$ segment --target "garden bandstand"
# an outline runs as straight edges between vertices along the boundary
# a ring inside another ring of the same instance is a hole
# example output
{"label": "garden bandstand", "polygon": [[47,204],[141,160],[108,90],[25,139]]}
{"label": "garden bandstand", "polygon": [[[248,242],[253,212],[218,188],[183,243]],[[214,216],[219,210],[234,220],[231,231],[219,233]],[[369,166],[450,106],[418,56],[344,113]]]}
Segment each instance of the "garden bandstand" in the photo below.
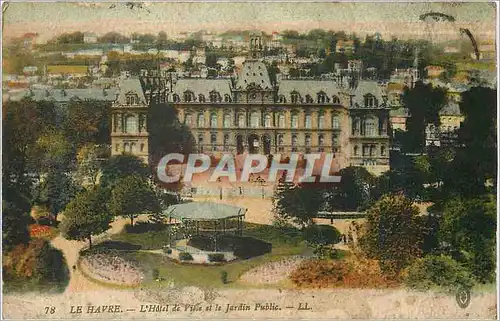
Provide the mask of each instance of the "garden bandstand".
{"label": "garden bandstand", "polygon": [[172,205],[165,210],[165,215],[169,218],[171,235],[170,237],[172,250],[180,252],[187,252],[192,255],[195,261],[206,261],[206,257],[211,253],[223,253],[227,261],[234,259],[232,241],[235,238],[241,237],[243,232],[243,219],[248,209],[232,205],[210,202],[192,202]]}

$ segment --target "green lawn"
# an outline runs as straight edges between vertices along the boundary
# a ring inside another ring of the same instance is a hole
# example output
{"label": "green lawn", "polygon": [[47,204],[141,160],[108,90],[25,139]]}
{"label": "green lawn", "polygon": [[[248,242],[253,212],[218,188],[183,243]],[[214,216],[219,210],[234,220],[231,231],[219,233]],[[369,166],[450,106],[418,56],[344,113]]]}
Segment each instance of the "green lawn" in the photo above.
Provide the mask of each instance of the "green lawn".
{"label": "green lawn", "polygon": [[[253,286],[236,282],[243,273],[262,264],[280,259],[289,256],[303,254],[309,251],[299,231],[295,229],[282,230],[271,226],[245,223],[244,236],[253,237],[272,244],[272,249],[270,253],[243,260],[239,260],[219,265],[202,265],[176,262],[160,254],[146,252],[152,249],[159,249],[169,242],[168,230],[154,231],[139,233],[121,233],[113,236],[111,240],[123,242],[142,247],[137,251],[123,251],[123,256],[138,263],[147,274],[143,284],[148,287],[159,287],[167,285],[172,281],[176,285],[194,285],[202,287],[242,287],[240,286],[251,287]],[[223,284],[221,278],[222,271],[227,271],[229,283]],[[153,279],[153,272],[156,268],[159,273],[159,277],[165,280],[159,282]]]}

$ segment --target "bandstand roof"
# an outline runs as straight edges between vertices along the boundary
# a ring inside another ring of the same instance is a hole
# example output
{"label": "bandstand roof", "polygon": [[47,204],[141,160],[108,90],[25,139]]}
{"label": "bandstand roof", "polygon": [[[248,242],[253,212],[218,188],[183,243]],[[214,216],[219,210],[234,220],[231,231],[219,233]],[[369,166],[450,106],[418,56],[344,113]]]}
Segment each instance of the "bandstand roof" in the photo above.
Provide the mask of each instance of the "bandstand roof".
{"label": "bandstand roof", "polygon": [[181,220],[207,221],[212,220],[217,220],[233,218],[244,216],[247,210],[246,208],[231,205],[212,202],[191,202],[189,203],[177,204],[169,206],[164,213],[169,217]]}

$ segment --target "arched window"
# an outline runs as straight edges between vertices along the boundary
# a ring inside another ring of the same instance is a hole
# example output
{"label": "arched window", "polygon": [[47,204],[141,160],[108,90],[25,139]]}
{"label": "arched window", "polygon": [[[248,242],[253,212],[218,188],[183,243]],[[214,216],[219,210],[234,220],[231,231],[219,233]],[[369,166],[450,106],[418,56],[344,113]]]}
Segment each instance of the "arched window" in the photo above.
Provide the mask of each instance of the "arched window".
{"label": "arched window", "polygon": [[231,115],[229,114],[225,114],[224,116],[223,125],[226,129],[227,128],[231,127]]}
{"label": "arched window", "polygon": [[340,100],[338,96],[334,95],[332,97],[332,103],[335,104],[340,104]]}
{"label": "arched window", "polygon": [[180,98],[179,95],[175,94],[173,96],[173,102],[177,103],[180,102]]}
{"label": "arched window", "polygon": [[286,99],[284,95],[280,95],[279,98],[279,103],[286,103]]}
{"label": "arched window", "polygon": [[317,93],[317,103],[323,104],[328,102],[328,100],[327,96],[324,92],[321,92]]}
{"label": "arched window", "polygon": [[239,114],[238,117],[238,127],[242,128],[246,127],[245,116],[243,114]]}
{"label": "arched window", "polygon": [[312,127],[311,116],[310,114],[306,114],[305,117],[305,128],[310,129]]}
{"label": "arched window", "polygon": [[191,126],[192,122],[192,115],[190,114],[186,114],[185,117],[185,124],[189,126]]}
{"label": "arched window", "polygon": [[224,97],[224,102],[228,103],[232,101],[232,100],[229,94],[225,94]]}
{"label": "arched window", "polygon": [[219,103],[221,100],[220,95],[219,93],[215,91],[211,91],[210,94],[210,102],[213,103]]}
{"label": "arched window", "polygon": [[217,137],[218,136],[214,133],[212,133],[211,136],[210,142],[212,146],[212,151],[216,151]]}
{"label": "arched window", "polygon": [[305,97],[306,103],[312,103],[314,102],[312,97],[310,95],[306,95]]}
{"label": "arched window", "polygon": [[297,114],[292,114],[291,119],[291,128],[298,128],[298,120],[299,118]]}
{"label": "arched window", "polygon": [[373,118],[367,118],[365,122],[365,128],[364,132],[366,136],[375,136],[376,134],[376,128],[375,119]]}
{"label": "arched window", "polygon": [[252,128],[256,128],[259,127],[259,113],[257,112],[252,112],[251,115],[251,126]]}
{"label": "arched window", "polygon": [[311,144],[311,136],[307,134],[306,136],[305,134],[305,144],[306,146],[310,146]]}
{"label": "arched window", "polygon": [[294,92],[291,93],[291,102],[295,104],[299,103],[300,101],[300,95],[299,93],[294,91]]}
{"label": "arched window", "polygon": [[139,104],[139,98],[137,94],[128,93],[126,97],[127,103],[127,105],[135,105]]}
{"label": "arched window", "polygon": [[332,137],[332,145],[334,146],[338,146],[339,144],[339,136],[337,134],[333,134]]}
{"label": "arched window", "polygon": [[332,118],[332,129],[336,129],[336,130],[340,129],[340,120],[338,115],[333,115]]}
{"label": "arched window", "polygon": [[359,118],[353,118],[352,121],[352,135],[359,135],[360,133],[360,122]]}
{"label": "arched window", "polygon": [[266,113],[265,118],[264,124],[265,128],[270,128],[272,124],[271,123],[271,115],[267,114]]}
{"label": "arched window", "polygon": [[369,107],[375,107],[377,106],[377,102],[375,97],[371,94],[368,94],[364,96],[364,99],[365,107],[371,108]]}
{"label": "arched window", "polygon": [[318,127],[319,129],[323,129],[324,127],[324,115],[322,114],[321,113],[318,117]]}
{"label": "arched window", "polygon": [[284,143],[284,139],[283,134],[278,134],[278,143],[279,145],[283,145]]}
{"label": "arched window", "polygon": [[380,154],[381,156],[385,156],[386,152],[386,147],[383,145],[381,145],[380,150]]}
{"label": "arched window", "polygon": [[202,128],[206,126],[205,125],[204,115],[205,114],[202,113],[198,114],[197,125],[197,127],[198,127]]}
{"label": "arched window", "polygon": [[223,141],[223,143],[224,151],[228,151],[229,147],[228,144],[229,146],[229,134],[224,134]]}
{"label": "arched window", "polygon": [[286,124],[285,126],[285,115],[283,114],[279,114],[278,119],[278,124],[280,128],[285,128]]}
{"label": "arched window", "polygon": [[201,103],[205,103],[206,101],[206,99],[204,95],[203,94],[199,94],[198,97],[198,101]]}
{"label": "arched window", "polygon": [[124,132],[127,133],[136,133],[138,130],[137,118],[135,116],[131,115],[130,115],[126,117],[125,122],[125,128]]}
{"label": "arched window", "polygon": [[190,102],[194,101],[194,94],[190,91],[185,91],[184,94],[184,101],[186,102]]}
{"label": "arched window", "polygon": [[297,144],[297,135],[293,134],[295,135],[292,135],[292,142],[291,140],[292,146],[296,146]]}
{"label": "arched window", "polygon": [[212,113],[210,116],[210,127],[213,128],[217,128],[217,115],[216,113]]}

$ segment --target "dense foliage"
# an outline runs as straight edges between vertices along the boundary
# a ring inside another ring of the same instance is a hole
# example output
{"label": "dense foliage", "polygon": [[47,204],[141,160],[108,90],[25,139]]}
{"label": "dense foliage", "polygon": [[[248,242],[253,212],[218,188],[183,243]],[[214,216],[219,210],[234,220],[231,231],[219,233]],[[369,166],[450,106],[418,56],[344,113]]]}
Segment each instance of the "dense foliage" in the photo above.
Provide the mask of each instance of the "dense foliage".
{"label": "dense foliage", "polygon": [[367,212],[365,231],[360,240],[361,247],[367,256],[379,260],[383,272],[390,274],[397,275],[402,269],[408,265],[415,259],[421,255],[421,248],[423,241],[423,232],[425,229],[422,219],[418,216],[419,212],[418,208],[414,206],[412,201],[400,195],[388,195],[383,197],[372,206]]}
{"label": "dense foliage", "polygon": [[463,266],[459,263],[448,256],[440,255],[430,255],[417,260],[408,268],[407,276],[405,282],[409,287],[421,290],[428,290],[434,288],[440,287],[448,290],[452,290],[456,291],[459,287],[471,288],[474,283],[473,279],[468,269]]}

